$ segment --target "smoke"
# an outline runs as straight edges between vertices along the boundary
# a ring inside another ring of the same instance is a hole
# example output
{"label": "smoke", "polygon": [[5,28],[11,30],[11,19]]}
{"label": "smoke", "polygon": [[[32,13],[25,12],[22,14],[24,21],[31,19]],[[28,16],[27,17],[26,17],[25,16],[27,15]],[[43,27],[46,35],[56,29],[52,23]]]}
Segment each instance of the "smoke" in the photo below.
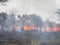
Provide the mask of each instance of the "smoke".
{"label": "smoke", "polygon": [[[24,0],[26,1],[22,0],[10,0],[8,1],[6,6],[4,6],[0,4],[0,12],[3,11],[9,13],[10,10],[17,9],[18,10],[17,15],[21,15],[21,16],[25,14],[30,15],[31,14],[35,14],[43,18],[41,19],[45,21],[47,19],[57,22],[59,21],[56,21],[57,19],[56,20],[57,16],[56,18],[54,13],[56,9],[56,4],[55,0],[45,0],[47,1],[43,0],[36,0],[38,1],[34,0]],[[53,17],[54,15],[54,19]]]}

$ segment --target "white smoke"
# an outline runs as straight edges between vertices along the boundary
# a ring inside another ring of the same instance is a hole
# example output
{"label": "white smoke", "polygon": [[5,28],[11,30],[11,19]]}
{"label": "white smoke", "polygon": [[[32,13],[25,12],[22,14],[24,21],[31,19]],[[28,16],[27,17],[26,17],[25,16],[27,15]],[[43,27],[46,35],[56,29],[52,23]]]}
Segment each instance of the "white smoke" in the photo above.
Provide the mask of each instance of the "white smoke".
{"label": "white smoke", "polygon": [[[57,21],[56,20],[57,17],[54,15],[54,12],[56,9],[56,5],[59,5],[60,4],[59,0],[9,0],[9,1],[6,6],[4,6],[0,4],[0,12],[2,12],[3,11],[8,13],[12,10],[17,9],[18,11],[17,10],[17,15],[21,14],[20,15],[22,16],[24,14],[28,14],[26,15],[32,14],[36,14],[41,17],[42,17],[43,20],[49,19],[50,20],[54,20],[52,21],[59,22]],[[54,16],[54,19],[53,17]]]}

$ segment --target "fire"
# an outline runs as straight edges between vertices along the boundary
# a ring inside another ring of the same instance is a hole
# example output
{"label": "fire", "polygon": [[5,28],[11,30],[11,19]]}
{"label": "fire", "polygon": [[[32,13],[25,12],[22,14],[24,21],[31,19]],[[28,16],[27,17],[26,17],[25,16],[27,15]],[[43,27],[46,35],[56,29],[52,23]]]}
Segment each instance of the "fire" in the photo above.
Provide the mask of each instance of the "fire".
{"label": "fire", "polygon": [[[51,27],[47,26],[43,28],[44,31],[49,32],[60,32],[60,27],[58,27],[54,26],[50,28]],[[34,25],[28,26],[29,25],[24,25],[23,28],[25,31],[30,30],[37,30],[41,28],[38,28],[38,27]],[[21,30],[21,26],[19,25],[13,25],[15,26],[11,26],[9,31],[15,30],[14,29],[18,31],[19,30]]]}
{"label": "fire", "polygon": [[53,28],[52,26],[52,31],[55,32],[60,32],[60,26],[54,26]]}
{"label": "fire", "polygon": [[55,27],[53,27],[52,30],[53,32],[57,32],[57,28]]}
{"label": "fire", "polygon": [[15,30],[13,29],[17,30],[20,30],[21,26],[19,25],[15,25],[10,27],[10,31]]}
{"label": "fire", "polygon": [[49,28],[48,26],[44,28],[45,31],[50,32],[51,31],[50,26]]}
{"label": "fire", "polygon": [[30,30],[29,26],[24,26],[23,29],[26,30]]}
{"label": "fire", "polygon": [[50,32],[60,32],[60,28],[59,27],[55,27],[55,26],[51,28],[47,26],[44,28],[44,31],[48,32],[52,31]]}
{"label": "fire", "polygon": [[38,28],[35,26],[30,26],[24,25],[23,28],[25,30],[34,30]]}

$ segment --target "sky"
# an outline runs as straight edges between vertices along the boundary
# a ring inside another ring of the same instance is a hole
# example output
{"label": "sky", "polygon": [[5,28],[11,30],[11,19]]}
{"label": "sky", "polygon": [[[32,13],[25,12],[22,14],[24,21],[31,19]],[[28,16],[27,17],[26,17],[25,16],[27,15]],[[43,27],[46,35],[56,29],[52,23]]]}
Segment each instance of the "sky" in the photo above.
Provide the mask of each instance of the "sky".
{"label": "sky", "polygon": [[8,4],[5,6],[0,3],[0,12],[4,11],[5,12],[10,13],[8,12],[14,11],[16,15],[17,18],[17,15],[21,15],[22,16],[24,14],[28,14],[26,15],[32,14],[36,14],[41,17],[44,21],[48,19],[57,23],[60,23],[60,21],[56,20],[59,18],[55,15],[55,11],[59,8],[60,8],[59,4],[60,6],[60,0],[10,0],[6,3]]}

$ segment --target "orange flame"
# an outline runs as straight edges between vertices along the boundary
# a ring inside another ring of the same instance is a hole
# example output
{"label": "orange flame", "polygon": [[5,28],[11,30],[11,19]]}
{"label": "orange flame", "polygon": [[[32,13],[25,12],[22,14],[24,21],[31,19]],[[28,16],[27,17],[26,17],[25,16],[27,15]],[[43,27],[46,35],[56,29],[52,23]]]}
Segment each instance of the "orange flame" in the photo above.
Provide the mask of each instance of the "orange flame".
{"label": "orange flame", "polygon": [[35,26],[30,26],[24,25],[23,28],[25,30],[34,30],[38,28]]}
{"label": "orange flame", "polygon": [[50,27],[47,26],[47,28],[46,26],[44,30],[48,32],[52,31],[51,30]]}

